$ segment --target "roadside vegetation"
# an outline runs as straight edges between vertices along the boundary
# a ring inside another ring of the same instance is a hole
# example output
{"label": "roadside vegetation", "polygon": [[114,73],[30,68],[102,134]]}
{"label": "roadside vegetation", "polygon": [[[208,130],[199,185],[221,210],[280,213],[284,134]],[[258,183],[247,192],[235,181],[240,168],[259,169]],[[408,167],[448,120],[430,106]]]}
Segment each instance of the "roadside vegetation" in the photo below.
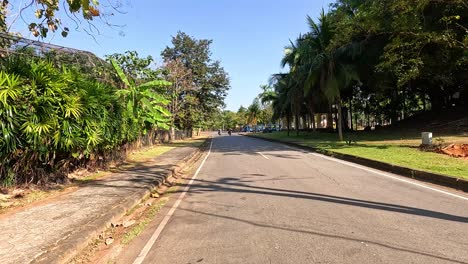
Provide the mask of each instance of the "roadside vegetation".
{"label": "roadside vegetation", "polygon": [[80,168],[94,170],[107,167],[109,163],[123,161],[129,152],[152,145],[192,136],[192,131],[198,131],[209,126],[215,112],[222,106],[229,86],[228,76],[218,61],[212,61],[210,57],[210,40],[198,40],[179,31],[173,38],[172,44],[161,53],[165,64],[158,68],[154,66],[152,57],[141,58],[136,51],[129,51],[123,54],[114,54],[107,56],[105,61],[89,53],[26,40],[12,35],[1,35],[3,48],[8,51],[0,59],[0,186],[6,187],[32,183],[41,184],[66,182],[68,173]]}
{"label": "roadside vegetation", "polygon": [[284,68],[285,72],[272,74],[269,85],[261,85],[261,92],[249,106],[240,108],[237,112],[226,111],[220,115],[222,121],[219,125],[232,128],[245,126],[274,125],[288,131],[295,130],[326,130],[336,133],[339,140],[343,142],[345,132],[360,130],[370,131],[390,125],[394,126],[424,113],[428,116],[446,112],[447,123],[452,120],[454,124],[445,126],[441,120],[426,118],[423,125],[418,119],[413,119],[415,125],[423,126],[438,122],[437,126],[459,133],[467,132],[465,109],[468,103],[468,94],[466,86],[468,61],[467,4],[460,0],[439,1],[421,0],[414,1],[398,0],[384,0],[372,1],[336,0],[327,12],[323,11],[317,19],[307,17],[308,31],[291,40],[284,50],[284,56],[280,63]]}
{"label": "roadside vegetation", "polygon": [[[323,11],[317,19],[306,17],[309,31],[300,35],[286,46],[281,64],[286,72],[273,74],[267,86],[262,86],[262,91],[249,107],[241,109],[236,113],[225,113],[225,120],[232,120],[244,116],[257,118],[243,119],[249,127],[255,127],[259,124],[284,132],[257,134],[257,136],[278,139],[313,147],[319,150],[353,155],[420,170],[464,178],[468,178],[468,153],[460,153],[457,158],[438,153],[449,147],[459,152],[468,144],[468,117],[465,110],[468,105],[467,74],[468,63],[467,4],[460,0],[437,1],[423,0],[410,1],[402,0],[384,0],[372,1],[336,0],[327,12]],[[433,132],[434,147],[421,146],[421,132]],[[270,112],[270,119],[258,118]]]}
{"label": "roadside vegetation", "polygon": [[317,21],[308,16],[309,32],[300,35],[285,48],[285,54],[281,63],[288,72],[272,74],[270,92],[261,94],[260,99],[271,103],[274,115],[273,120],[283,119],[284,127],[288,130],[293,127],[298,131],[302,128],[336,130],[339,141],[343,140],[343,131],[364,128],[368,130],[399,122],[418,113],[429,111],[435,112],[449,109],[466,107],[468,101],[466,87],[468,61],[467,52],[468,47],[467,20],[468,6],[462,1],[395,0],[361,1],[340,0],[333,3],[328,13],[323,11]]}

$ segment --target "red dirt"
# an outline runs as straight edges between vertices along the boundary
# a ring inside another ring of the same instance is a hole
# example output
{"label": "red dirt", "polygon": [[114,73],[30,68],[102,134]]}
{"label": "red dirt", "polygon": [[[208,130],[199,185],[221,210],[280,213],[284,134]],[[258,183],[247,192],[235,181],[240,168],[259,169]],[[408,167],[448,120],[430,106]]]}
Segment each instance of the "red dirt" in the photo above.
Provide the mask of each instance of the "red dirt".
{"label": "red dirt", "polygon": [[444,154],[449,155],[453,157],[456,157],[468,159],[468,144],[452,144],[448,146],[440,149],[440,151]]}

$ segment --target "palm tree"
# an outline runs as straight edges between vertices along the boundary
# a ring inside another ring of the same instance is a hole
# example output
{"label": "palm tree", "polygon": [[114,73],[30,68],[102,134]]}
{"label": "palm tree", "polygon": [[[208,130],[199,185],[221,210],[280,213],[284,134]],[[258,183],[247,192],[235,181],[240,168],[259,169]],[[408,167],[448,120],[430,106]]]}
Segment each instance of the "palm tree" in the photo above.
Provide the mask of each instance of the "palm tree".
{"label": "palm tree", "polygon": [[260,87],[262,90],[258,97],[263,105],[270,103],[275,100],[276,96],[276,93],[273,86],[268,85],[261,85]]}
{"label": "palm tree", "polygon": [[251,125],[255,126],[255,132],[257,129],[257,118],[261,110],[259,100],[258,98],[255,98],[250,106],[249,106],[247,110],[248,116],[248,123],[253,124]]}
{"label": "palm tree", "polygon": [[277,118],[274,118],[274,111],[272,103],[276,98],[277,95],[273,87],[269,85],[262,85],[259,87],[263,90],[262,91],[258,96],[259,99],[261,103],[262,108],[261,111],[261,117],[265,124],[277,123],[276,122]]}
{"label": "palm tree", "polygon": [[305,80],[304,87],[304,93],[307,95],[312,92],[314,87],[319,87],[326,97],[331,105],[334,103],[338,109],[338,120],[337,124],[339,137],[340,142],[343,140],[342,124],[343,124],[341,96],[340,90],[350,85],[351,82],[358,79],[354,69],[349,65],[344,62],[343,55],[347,52],[343,49],[331,49],[330,44],[334,34],[334,29],[331,18],[323,10],[319,18],[319,22],[315,23],[313,19],[307,17],[308,23],[311,31],[300,41],[297,53],[302,54],[299,68],[301,73],[307,73],[301,77]]}
{"label": "palm tree", "polygon": [[285,48],[285,55],[281,62],[281,67],[289,66],[290,70],[289,76],[283,80],[287,82],[288,90],[287,96],[290,98],[291,109],[294,113],[295,119],[296,134],[299,135],[299,118],[304,102],[304,83],[302,79],[301,63],[302,55],[299,49],[302,36],[299,36],[295,44],[291,42],[291,45]]}
{"label": "palm tree", "polygon": [[293,44],[292,40],[290,45],[285,48],[285,55],[282,60],[281,65],[284,67],[289,66],[289,74],[284,74],[276,75],[277,85],[275,88],[280,88],[281,92],[277,92],[277,102],[276,113],[284,114],[285,107],[289,107],[296,117],[296,128],[298,129],[299,116],[304,104],[309,108],[309,112],[312,119],[313,127],[315,127],[315,122],[314,118],[316,105],[320,105],[323,100],[328,101],[329,109],[328,125],[332,127],[332,104],[337,105],[339,121],[337,125],[340,140],[343,140],[342,129],[342,124],[341,101],[340,90],[349,85],[352,80],[356,79],[353,68],[345,64],[341,54],[345,54],[346,49],[335,50],[330,48],[330,44],[334,34],[334,30],[330,17],[322,10],[319,23],[315,23],[310,17],[307,18],[310,28],[310,32],[304,35],[300,35]]}
{"label": "palm tree", "polygon": [[278,119],[286,116],[287,130],[287,134],[289,137],[292,111],[291,110],[291,99],[289,95],[290,88],[290,83],[291,83],[289,79],[291,78],[290,74],[286,74],[280,73],[282,74],[276,74],[272,76],[270,81],[273,85],[276,95],[272,103],[273,111],[273,118]]}

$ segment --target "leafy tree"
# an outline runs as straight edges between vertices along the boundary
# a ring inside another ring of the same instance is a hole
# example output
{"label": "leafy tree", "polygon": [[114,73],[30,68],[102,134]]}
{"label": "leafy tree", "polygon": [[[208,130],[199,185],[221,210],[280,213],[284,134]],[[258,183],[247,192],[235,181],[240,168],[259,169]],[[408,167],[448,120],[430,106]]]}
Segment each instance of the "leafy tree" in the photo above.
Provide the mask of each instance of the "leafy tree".
{"label": "leafy tree", "polygon": [[210,116],[224,106],[224,99],[229,88],[229,77],[222,67],[220,61],[212,61],[211,56],[210,45],[213,41],[205,39],[198,40],[182,32],[178,32],[172,39],[172,47],[166,47],[161,54],[166,64],[174,60],[179,60],[185,68],[190,69],[192,76],[193,89],[186,92],[184,96],[185,105],[183,115],[179,115],[184,121],[184,128],[191,130],[193,128],[199,126],[208,120]]}
{"label": "leafy tree", "polygon": [[[402,0],[393,1],[387,0],[378,1],[338,1],[334,6],[335,21],[340,29],[340,33],[335,41],[335,45],[345,45],[349,43],[356,43],[363,50],[371,50],[375,47],[381,47],[380,53],[375,53],[368,64],[375,67],[366,70],[366,74],[360,76],[372,76],[379,75],[384,78],[384,82],[390,83],[393,87],[386,91],[388,87],[382,87],[384,92],[391,94],[392,99],[390,103],[398,108],[405,108],[405,101],[410,99],[404,94],[416,94],[423,98],[429,96],[433,109],[440,109],[449,96],[457,91],[457,87],[464,79],[460,66],[466,68],[466,33],[467,23],[464,15],[468,10],[468,5],[463,1],[456,0],[438,1],[419,0],[410,2]],[[383,72],[386,76],[381,76]]]}
{"label": "leafy tree", "polygon": [[193,80],[192,71],[184,66],[184,65],[180,59],[173,60],[169,60],[164,66],[164,74],[166,77],[166,79],[172,83],[167,92],[169,97],[171,101],[170,106],[170,110],[172,114],[171,127],[171,132],[174,136],[174,131],[176,126],[180,128],[186,126],[184,125],[190,122],[181,118],[186,115],[184,111],[190,111],[188,110],[195,106],[189,106],[194,101],[190,100],[187,100],[187,94],[188,96],[193,88]]}
{"label": "leafy tree", "polygon": [[127,51],[122,54],[116,53],[109,55],[105,55],[107,62],[115,61],[123,71],[126,75],[133,79],[137,82],[142,82],[155,79],[160,78],[160,73],[158,70],[151,68],[151,64],[153,63],[154,59],[150,55],[145,58],[140,58],[137,51]]}
{"label": "leafy tree", "polygon": [[[120,8],[122,4],[120,1],[109,1],[104,5],[100,5],[99,0],[31,0],[22,6],[20,16],[24,12],[31,12],[37,18],[28,24],[28,28],[35,37],[40,37],[45,38],[50,33],[60,32],[63,37],[67,37],[70,31],[68,27],[63,22],[63,18],[67,18],[73,22],[78,28],[82,24],[87,24],[87,27],[82,27],[82,31],[89,33],[99,31],[96,25],[92,22],[97,19],[101,19],[104,24],[112,26],[108,21],[108,17],[114,15],[115,11],[121,13]],[[8,9],[9,0],[0,0],[0,11]],[[5,24],[5,17],[0,15],[0,25]]]}
{"label": "leafy tree", "polygon": [[5,0],[1,0],[3,1],[0,1],[0,32],[5,32],[7,31],[6,18],[8,3],[9,2]]}
{"label": "leafy tree", "polygon": [[[4,0],[0,0],[0,33],[5,32],[7,32],[7,28],[6,19],[7,13],[8,1]],[[0,38],[0,48],[5,48],[9,46],[9,41],[2,38]]]}
{"label": "leafy tree", "polygon": [[353,117],[367,118],[367,126],[371,126],[371,119],[380,124],[386,121],[395,122],[421,111],[436,110],[468,103],[466,87],[467,47],[468,40],[466,15],[468,7],[464,0],[451,0],[443,1],[421,0],[412,1],[400,0],[337,0],[328,13],[322,12],[317,23],[308,16],[309,32],[302,34],[286,48],[284,57],[281,63],[289,69],[289,73],[273,75],[272,80],[275,95],[271,100],[275,119],[285,117],[288,130],[293,114],[298,128],[298,120],[306,114],[310,115],[313,128],[315,112],[323,113],[328,112],[328,126],[333,127],[332,113],[338,118],[337,123],[339,138],[343,140],[343,131],[348,120],[345,113],[349,111]]}
{"label": "leafy tree", "polygon": [[224,128],[227,129],[235,129],[239,124],[239,122],[238,117],[236,113],[232,111],[226,110],[227,111],[223,111],[222,115]]}
{"label": "leafy tree", "polygon": [[237,117],[239,121],[239,125],[243,126],[247,124],[248,124],[248,109],[241,105],[238,110],[237,113]]}
{"label": "leafy tree", "polygon": [[265,125],[271,124],[273,115],[273,110],[271,106],[269,105],[262,105],[260,112],[258,115],[258,122]]}
{"label": "leafy tree", "polygon": [[[37,22],[32,22],[27,26],[34,36],[39,37],[46,37],[49,32],[55,32],[60,29],[62,37],[67,37],[69,31],[69,27],[62,27],[62,23],[61,18],[56,15],[58,13],[61,6],[68,9],[71,14],[81,13],[84,19],[89,21],[96,17],[100,17],[101,13],[99,10],[99,4],[97,0],[65,0],[67,1],[53,0],[46,1],[38,0],[33,0],[24,7],[21,11],[33,9],[35,17],[37,18]],[[2,0],[2,5],[6,7],[10,2],[7,0]]]}

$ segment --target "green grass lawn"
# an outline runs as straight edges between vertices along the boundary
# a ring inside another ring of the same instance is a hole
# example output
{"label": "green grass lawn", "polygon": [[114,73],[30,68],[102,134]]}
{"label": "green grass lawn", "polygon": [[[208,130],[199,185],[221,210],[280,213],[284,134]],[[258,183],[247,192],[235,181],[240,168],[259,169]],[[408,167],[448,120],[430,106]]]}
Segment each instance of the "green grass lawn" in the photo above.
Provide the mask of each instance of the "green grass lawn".
{"label": "green grass lawn", "polygon": [[166,143],[161,145],[156,145],[152,147],[140,150],[133,153],[128,156],[128,161],[135,162],[144,162],[150,159],[155,158],[175,148],[180,147],[199,147],[206,141],[207,137],[193,137],[195,138],[190,138],[183,140],[177,140],[170,143]]}
{"label": "green grass lawn", "polygon": [[168,143],[167,146],[176,147],[200,147],[206,141],[207,137],[194,137],[194,138],[183,140],[178,140],[171,143]]}
{"label": "green grass lawn", "polygon": [[[287,142],[291,142],[324,150],[338,153],[347,154],[401,166],[424,171],[431,172],[461,178],[468,179],[468,160],[464,159],[455,158],[445,155],[432,152],[425,152],[417,149],[421,141],[416,133],[386,132],[378,132],[362,132],[353,134],[345,135],[345,139],[351,138],[357,142],[348,145],[344,142],[338,142],[336,134],[329,133],[311,132],[309,133],[303,132],[297,137],[294,131],[289,138],[285,132],[279,132],[267,134],[259,133],[255,134],[255,136],[280,140]],[[468,143],[468,136],[446,135],[439,137],[435,137],[438,141],[446,143]]]}

